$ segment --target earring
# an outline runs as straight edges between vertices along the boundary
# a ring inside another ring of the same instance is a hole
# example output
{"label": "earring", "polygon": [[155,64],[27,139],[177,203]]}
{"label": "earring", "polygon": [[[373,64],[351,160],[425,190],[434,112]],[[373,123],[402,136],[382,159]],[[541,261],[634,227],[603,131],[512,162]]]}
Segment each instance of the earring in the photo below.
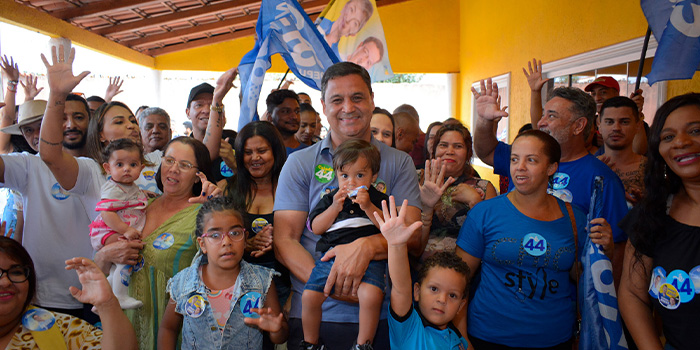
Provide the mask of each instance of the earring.
{"label": "earring", "polygon": [[666,179],[667,181],[668,177],[667,170],[668,166],[666,163],[664,166],[664,179]]}

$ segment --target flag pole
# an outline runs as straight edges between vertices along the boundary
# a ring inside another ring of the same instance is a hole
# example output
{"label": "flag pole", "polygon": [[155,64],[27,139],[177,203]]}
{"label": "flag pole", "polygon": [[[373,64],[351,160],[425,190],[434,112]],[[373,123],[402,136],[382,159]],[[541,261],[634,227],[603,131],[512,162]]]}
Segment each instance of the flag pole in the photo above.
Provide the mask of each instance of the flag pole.
{"label": "flag pole", "polygon": [[651,30],[650,26],[648,26],[645,37],[642,50],[637,74],[635,87],[634,91],[635,91],[639,90],[642,76],[647,49],[651,34]]}
{"label": "flag pole", "polygon": [[[290,71],[290,69],[288,68],[285,73],[278,85],[277,90],[279,90],[280,89],[282,85],[285,80],[286,77]],[[647,40],[648,42],[648,39]]]}

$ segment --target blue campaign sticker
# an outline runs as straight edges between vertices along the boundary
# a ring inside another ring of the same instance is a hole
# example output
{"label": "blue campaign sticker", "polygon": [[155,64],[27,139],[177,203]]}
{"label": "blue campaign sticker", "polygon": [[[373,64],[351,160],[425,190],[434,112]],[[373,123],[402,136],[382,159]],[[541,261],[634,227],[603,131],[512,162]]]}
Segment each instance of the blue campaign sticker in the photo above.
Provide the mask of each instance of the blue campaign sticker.
{"label": "blue campaign sticker", "polygon": [[666,270],[662,267],[658,266],[653,269],[649,289],[649,294],[654,298],[658,298],[658,292],[662,284],[666,283]]}
{"label": "blue campaign sticker", "polygon": [[259,217],[261,218],[257,218],[252,222],[251,226],[251,230],[256,234],[262,230],[267,224],[268,226],[268,222],[265,218]]}
{"label": "blue campaign sticker", "polygon": [[386,184],[383,180],[382,180],[378,178],[373,185],[377,191],[387,194],[386,193],[386,189],[387,191]]}
{"label": "blue campaign sticker", "polygon": [[36,309],[31,309],[26,312],[25,313],[22,318],[22,322],[23,326],[31,331],[44,331],[49,329],[53,326],[55,322],[55,318],[52,313],[46,310],[38,308],[34,308]]}
{"label": "blue campaign sticker", "polygon": [[686,303],[690,301],[694,297],[695,293],[695,286],[691,278],[685,271],[681,270],[675,270],[668,274],[666,279],[666,283],[673,285],[678,292],[680,299],[680,303]]}
{"label": "blue campaign sticker", "polygon": [[55,183],[51,188],[51,194],[55,199],[60,200],[64,200],[70,197],[70,193],[65,190],[57,183]]}
{"label": "blue campaign sticker", "polygon": [[153,243],[153,247],[156,249],[163,250],[170,248],[174,243],[174,236],[171,234],[166,232],[161,234],[155,239]]}
{"label": "blue campaign sticker", "polygon": [[525,235],[522,242],[524,250],[529,254],[533,256],[541,256],[546,252],[547,248],[547,243],[545,238],[540,235],[536,233],[530,233]]}
{"label": "blue campaign sticker", "polygon": [[146,170],[142,172],[142,176],[147,180],[150,181],[154,180],[155,176],[156,173],[154,171],[150,170]]}
{"label": "blue campaign sticker", "polygon": [[120,270],[120,277],[121,283],[125,286],[129,287],[130,277],[133,271],[133,266],[129,266]]}
{"label": "blue campaign sticker", "polygon": [[263,305],[260,304],[262,296],[259,292],[249,292],[244,295],[240,300],[240,304],[241,310],[245,318],[246,317],[253,318],[257,318],[261,317],[256,313],[250,311],[254,308],[259,308]]}
{"label": "blue campaign sticker", "polygon": [[700,265],[699,265],[690,270],[690,271],[689,275],[695,287],[695,292],[696,294],[700,294]]}
{"label": "blue campaign sticker", "polygon": [[331,192],[337,188],[337,186],[326,186],[321,192],[321,193],[320,197],[323,198],[326,194],[330,194]]}
{"label": "blue campaign sticker", "polygon": [[558,172],[554,174],[552,182],[552,186],[554,190],[558,190],[566,188],[569,184],[570,180],[569,174],[563,173]]}
{"label": "blue campaign sticker", "polygon": [[133,272],[137,272],[141,270],[143,268],[144,264],[145,261],[143,256],[141,255],[140,254],[137,262],[136,265],[133,266]]}
{"label": "blue campaign sticker", "polygon": [[225,161],[222,160],[220,164],[220,171],[223,177],[230,177],[234,175],[234,173],[232,169],[227,165],[226,166]]}
{"label": "blue campaign sticker", "polygon": [[680,300],[679,293],[676,288],[672,285],[668,283],[665,283],[660,286],[659,290],[658,299],[660,304],[664,307],[672,310],[677,308],[680,304]]}
{"label": "blue campaign sticker", "polygon": [[201,316],[206,308],[206,304],[204,298],[200,295],[195,295],[190,297],[187,302],[185,306],[185,313],[189,316],[193,318],[197,318]]}

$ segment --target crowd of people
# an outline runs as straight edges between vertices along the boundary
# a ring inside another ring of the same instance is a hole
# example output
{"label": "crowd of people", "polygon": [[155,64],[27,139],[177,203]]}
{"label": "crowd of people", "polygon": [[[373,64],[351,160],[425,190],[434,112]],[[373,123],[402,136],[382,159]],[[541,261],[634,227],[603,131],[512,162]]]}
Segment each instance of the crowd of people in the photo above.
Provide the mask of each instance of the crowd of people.
{"label": "crowd of people", "polygon": [[[392,112],[375,106],[370,76],[362,66],[345,61],[329,67],[323,76],[320,106],[286,86],[269,93],[262,118],[235,132],[227,129],[224,100],[238,74],[235,67],[221,75],[215,86],[205,83],[193,87],[186,102],[192,135],[172,138],[171,117],[160,107],[140,106],[135,115],[127,105],[115,100],[124,81],[111,79],[106,96],[85,99],[71,92],[88,73],[73,74],[74,51],[53,48],[50,57],[42,57],[47,70],[48,100],[35,99],[41,89],[33,76],[22,77],[16,62],[3,56],[0,67],[7,83],[0,122],[0,180],[7,203],[3,211],[0,242],[0,320],[0,347],[35,346],[46,348],[274,349],[277,343],[300,349],[570,349],[585,333],[577,334],[577,284],[588,239],[613,262],[608,290],[617,295],[629,349],[692,349],[700,340],[700,327],[693,320],[700,303],[694,296],[700,292],[700,221],[693,213],[700,205],[700,95],[692,93],[672,98],[658,109],[650,127],[644,122],[642,91],[623,97],[616,79],[600,76],[583,89],[555,87],[541,105],[545,82],[540,61],[534,60],[523,71],[531,89],[530,130],[524,126],[510,145],[496,139],[496,122],[508,115],[490,78],[472,90],[478,115],[470,129],[452,117],[421,130],[417,110],[406,103]],[[474,155],[504,178],[499,191],[471,165]],[[601,206],[590,210],[595,181],[602,181]],[[17,106],[14,98],[19,84],[25,89],[25,101]],[[321,138],[321,111],[330,131]]]}

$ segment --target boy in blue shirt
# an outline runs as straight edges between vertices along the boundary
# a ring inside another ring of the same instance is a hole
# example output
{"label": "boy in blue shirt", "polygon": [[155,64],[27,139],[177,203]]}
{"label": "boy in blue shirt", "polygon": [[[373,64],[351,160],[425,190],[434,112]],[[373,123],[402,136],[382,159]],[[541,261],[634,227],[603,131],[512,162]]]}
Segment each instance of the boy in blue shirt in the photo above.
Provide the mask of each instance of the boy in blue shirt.
{"label": "boy in blue shirt", "polygon": [[[393,196],[391,196],[388,210],[386,202],[382,202],[383,218],[375,212],[375,218],[380,225],[380,229],[388,244],[388,260],[389,272],[393,284],[390,297],[390,316],[388,320],[391,349],[454,349],[465,350],[469,347],[467,341],[452,323],[455,316],[467,304],[466,294],[468,283],[469,269],[466,263],[454,253],[440,252],[425,260],[412,291],[407,246],[407,242],[422,223],[419,221],[406,228],[405,217],[407,202],[403,203],[398,215]],[[413,299],[419,308],[414,308]]]}

